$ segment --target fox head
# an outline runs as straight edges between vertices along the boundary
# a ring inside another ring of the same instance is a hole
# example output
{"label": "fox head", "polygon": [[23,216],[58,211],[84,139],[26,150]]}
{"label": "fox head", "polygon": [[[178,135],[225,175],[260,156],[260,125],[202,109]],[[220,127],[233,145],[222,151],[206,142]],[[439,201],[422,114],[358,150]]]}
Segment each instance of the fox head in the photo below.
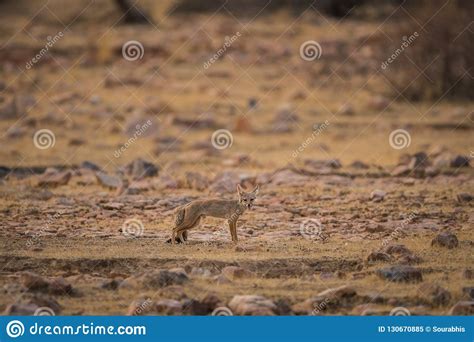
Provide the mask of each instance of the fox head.
{"label": "fox head", "polygon": [[239,198],[239,203],[247,209],[251,209],[254,204],[257,195],[259,190],[259,186],[258,185],[250,192],[245,192],[241,186],[237,184],[237,190]]}

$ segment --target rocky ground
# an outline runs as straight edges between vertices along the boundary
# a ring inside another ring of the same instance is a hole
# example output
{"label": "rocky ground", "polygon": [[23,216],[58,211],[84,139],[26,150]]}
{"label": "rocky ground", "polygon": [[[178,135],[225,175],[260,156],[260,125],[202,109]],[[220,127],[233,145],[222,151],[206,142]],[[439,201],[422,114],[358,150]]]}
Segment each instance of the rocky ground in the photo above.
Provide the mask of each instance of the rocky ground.
{"label": "rocky ground", "polygon": [[[117,14],[104,3],[57,8],[53,0],[45,7],[8,15],[9,27],[2,31],[1,43],[9,47],[2,50],[0,121],[2,148],[0,152],[0,310],[5,314],[131,314],[196,314],[275,315],[474,314],[474,262],[472,138],[474,127],[471,103],[440,101],[414,103],[394,94],[369,43],[382,22],[340,21],[310,14],[296,18],[284,13],[248,20],[222,15],[194,15],[185,20],[164,16],[161,6],[150,10],[159,19],[157,28],[114,25]],[[248,189],[260,184],[257,204],[238,223],[239,244],[233,245],[225,221],[209,218],[189,234],[187,244],[167,245],[175,208],[196,198],[211,197],[235,198],[237,183]],[[300,58],[299,44],[311,38],[319,41],[323,48],[322,58],[311,63]],[[49,53],[28,70],[24,66],[48,39],[73,21]],[[122,45],[133,38],[144,44],[144,57],[133,62],[122,58]],[[226,54],[206,68],[202,66],[224,43],[224,39],[242,33]],[[219,128],[230,131],[225,149],[216,148],[212,136]],[[389,136],[399,128],[408,133],[399,146]],[[35,134],[44,128],[50,132],[40,140]],[[26,20],[37,10],[41,12],[31,23]]]}

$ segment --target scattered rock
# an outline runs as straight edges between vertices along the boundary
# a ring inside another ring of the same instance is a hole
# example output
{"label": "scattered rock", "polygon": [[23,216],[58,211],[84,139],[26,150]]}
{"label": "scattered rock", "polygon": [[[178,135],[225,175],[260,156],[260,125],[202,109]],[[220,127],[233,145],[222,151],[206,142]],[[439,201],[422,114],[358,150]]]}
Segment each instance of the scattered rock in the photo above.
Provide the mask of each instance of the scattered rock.
{"label": "scattered rock", "polygon": [[454,168],[467,167],[471,166],[470,165],[470,161],[468,157],[466,156],[458,155],[451,161],[450,166]]}
{"label": "scattered rock", "polygon": [[405,176],[409,174],[410,174],[411,170],[407,165],[399,165],[392,170],[391,175],[392,176],[396,177],[401,176]]}
{"label": "scattered rock", "polygon": [[69,294],[73,294],[73,289],[71,285],[62,277],[58,277],[50,279],[47,279],[35,273],[27,271],[20,273],[20,282],[24,288],[32,292],[42,292],[59,295]]}
{"label": "scattered rock", "polygon": [[19,107],[17,104],[16,98],[11,98],[11,99],[0,105],[0,119],[4,120],[7,119],[14,119],[20,117],[23,113],[20,112]]}
{"label": "scattered rock", "polygon": [[149,177],[153,177],[158,174],[159,168],[152,163],[139,158],[126,165],[124,168],[125,173],[130,176],[135,180],[138,180]]}
{"label": "scattered rock", "polygon": [[418,282],[422,281],[422,274],[420,270],[415,268],[411,266],[401,265],[392,266],[383,268],[376,271],[376,274],[380,277],[386,280],[394,282]]}
{"label": "scattered rock", "polygon": [[238,174],[234,172],[230,171],[225,171],[225,172],[218,174],[213,181],[210,187],[210,191],[222,194],[227,193],[235,193],[237,185],[240,183],[240,178]]}
{"label": "scattered rock", "polygon": [[469,202],[473,200],[473,196],[471,194],[467,193],[461,193],[457,194],[457,201],[461,203],[465,202]]}
{"label": "scattered rock", "polygon": [[[154,289],[161,288],[166,286],[175,285],[181,285],[188,281],[189,279],[185,273],[181,272],[173,272],[169,270],[157,270],[149,272],[137,277],[132,277],[132,279],[135,278],[137,283],[142,286],[146,288]],[[124,282],[128,281],[132,284],[136,283],[134,282],[127,279]]]}
{"label": "scattered rock", "polygon": [[468,279],[474,279],[474,270],[470,269],[465,269],[463,272],[463,278]]}
{"label": "scattered rock", "polygon": [[186,183],[187,187],[200,191],[205,190],[209,185],[209,180],[204,176],[197,172],[186,172]]}
{"label": "scattered rock", "polygon": [[346,116],[350,116],[354,115],[355,111],[352,105],[350,104],[345,104],[341,106],[339,110],[339,113]]}
{"label": "scattered rock", "polygon": [[315,170],[328,169],[338,169],[342,167],[342,166],[339,160],[338,159],[320,160],[308,159],[304,161],[305,166],[309,167]]}
{"label": "scattered rock", "polygon": [[389,261],[391,260],[391,256],[389,254],[381,252],[373,252],[367,257],[367,261]]}
{"label": "scattered rock", "polygon": [[99,171],[95,173],[95,175],[99,183],[100,184],[105,187],[111,189],[118,189],[122,187],[123,187],[123,183],[121,179],[115,176],[112,176],[100,171]]}
{"label": "scattered rock", "polygon": [[43,291],[47,289],[49,285],[49,281],[41,276],[35,273],[27,271],[20,273],[20,283],[21,283],[23,287],[30,291]]}
{"label": "scattered rock", "polygon": [[369,165],[361,161],[356,160],[349,166],[355,169],[369,169]]}
{"label": "scattered rock", "polygon": [[424,152],[420,152],[416,153],[412,156],[408,166],[410,170],[421,169],[425,168],[430,165],[429,164],[428,155]]}
{"label": "scattered rock", "polygon": [[119,287],[123,280],[124,279],[117,278],[113,278],[115,279],[108,279],[102,282],[99,287],[106,290],[117,290]]}
{"label": "scattered rock", "polygon": [[438,285],[429,283],[425,283],[427,284],[422,284],[420,287],[420,291],[424,293],[425,295],[429,297],[433,305],[438,306],[444,306],[448,304],[451,300],[451,295],[449,291],[443,288]]}
{"label": "scattered rock", "polygon": [[171,315],[178,315],[182,314],[183,310],[183,306],[179,301],[171,299],[161,299],[156,302],[154,306],[155,312],[160,314]]}
{"label": "scattered rock", "polygon": [[474,286],[469,286],[467,287],[463,287],[462,289],[463,293],[467,295],[470,300],[473,300],[474,298]]}
{"label": "scattered rock", "polygon": [[31,303],[16,303],[8,305],[7,306],[4,311],[3,315],[14,316],[30,316],[34,315],[34,314],[39,307],[38,305]]}
{"label": "scattered rock", "polygon": [[457,238],[456,235],[450,232],[444,232],[439,234],[432,240],[431,245],[434,246],[438,246],[445,247],[449,249],[451,249],[457,247],[459,243]]}
{"label": "scattered rock", "polygon": [[222,269],[222,275],[223,275],[229,279],[232,280],[247,278],[254,276],[254,273],[243,268],[236,266],[227,266]]}
{"label": "scattered rock", "polygon": [[376,96],[372,98],[369,103],[369,107],[375,110],[380,111],[384,110],[390,105],[390,101],[386,98],[382,96]]}
{"label": "scattered rock", "polygon": [[70,171],[59,172],[55,170],[47,169],[44,174],[39,177],[38,182],[38,186],[41,187],[56,187],[64,185],[67,185],[71,178],[72,174]]}
{"label": "scattered rock", "polygon": [[457,303],[450,309],[449,314],[452,315],[456,316],[461,315],[474,315],[474,301],[460,301]]}
{"label": "scattered rock", "polygon": [[73,290],[72,285],[67,282],[63,277],[58,277],[51,279],[49,283],[48,292],[51,294],[61,295],[68,294],[72,294]]}
{"label": "scattered rock", "polygon": [[382,190],[377,189],[373,191],[372,192],[370,195],[370,199],[375,202],[379,202],[383,201],[386,195],[386,192]]}
{"label": "scattered rock", "polygon": [[228,305],[234,314],[239,315],[265,316],[275,315],[277,311],[277,307],[274,302],[262,296],[256,295],[237,295],[232,298]]}
{"label": "scattered rock", "polygon": [[101,168],[97,165],[91,162],[87,161],[84,161],[80,164],[80,168],[87,169],[94,171],[101,171]]}
{"label": "scattered rock", "polygon": [[155,308],[153,304],[154,304],[152,300],[148,298],[149,299],[139,299],[134,301],[130,304],[128,309],[126,315],[133,316],[138,316],[142,315],[151,314]]}
{"label": "scattered rock", "polygon": [[198,267],[193,267],[191,270],[190,275],[193,276],[202,277],[206,278],[211,276],[212,274],[210,270],[206,268]]}

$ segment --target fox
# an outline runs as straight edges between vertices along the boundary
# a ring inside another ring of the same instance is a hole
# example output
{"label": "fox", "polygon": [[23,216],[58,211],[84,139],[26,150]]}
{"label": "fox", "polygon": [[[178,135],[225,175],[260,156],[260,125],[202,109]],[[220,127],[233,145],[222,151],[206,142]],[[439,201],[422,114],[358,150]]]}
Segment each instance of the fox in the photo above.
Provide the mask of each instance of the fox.
{"label": "fox", "polygon": [[199,225],[202,219],[207,216],[226,219],[228,223],[231,237],[233,243],[238,243],[237,230],[237,222],[240,216],[247,210],[251,210],[255,203],[259,190],[258,184],[252,191],[246,192],[238,183],[237,188],[237,199],[205,199],[192,201],[176,209],[176,214],[171,239],[167,241],[173,244],[178,241],[184,243],[187,239],[187,231]]}

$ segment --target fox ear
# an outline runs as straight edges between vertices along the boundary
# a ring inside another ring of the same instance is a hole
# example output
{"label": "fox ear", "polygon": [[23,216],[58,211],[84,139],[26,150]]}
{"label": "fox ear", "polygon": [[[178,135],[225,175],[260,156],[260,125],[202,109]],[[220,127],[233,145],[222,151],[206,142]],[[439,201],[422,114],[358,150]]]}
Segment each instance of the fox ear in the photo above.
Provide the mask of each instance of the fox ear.
{"label": "fox ear", "polygon": [[252,192],[256,194],[254,195],[257,195],[259,191],[259,185],[256,185],[256,186]]}
{"label": "fox ear", "polygon": [[239,195],[242,195],[243,191],[242,186],[241,188],[240,184],[237,184],[237,191]]}

